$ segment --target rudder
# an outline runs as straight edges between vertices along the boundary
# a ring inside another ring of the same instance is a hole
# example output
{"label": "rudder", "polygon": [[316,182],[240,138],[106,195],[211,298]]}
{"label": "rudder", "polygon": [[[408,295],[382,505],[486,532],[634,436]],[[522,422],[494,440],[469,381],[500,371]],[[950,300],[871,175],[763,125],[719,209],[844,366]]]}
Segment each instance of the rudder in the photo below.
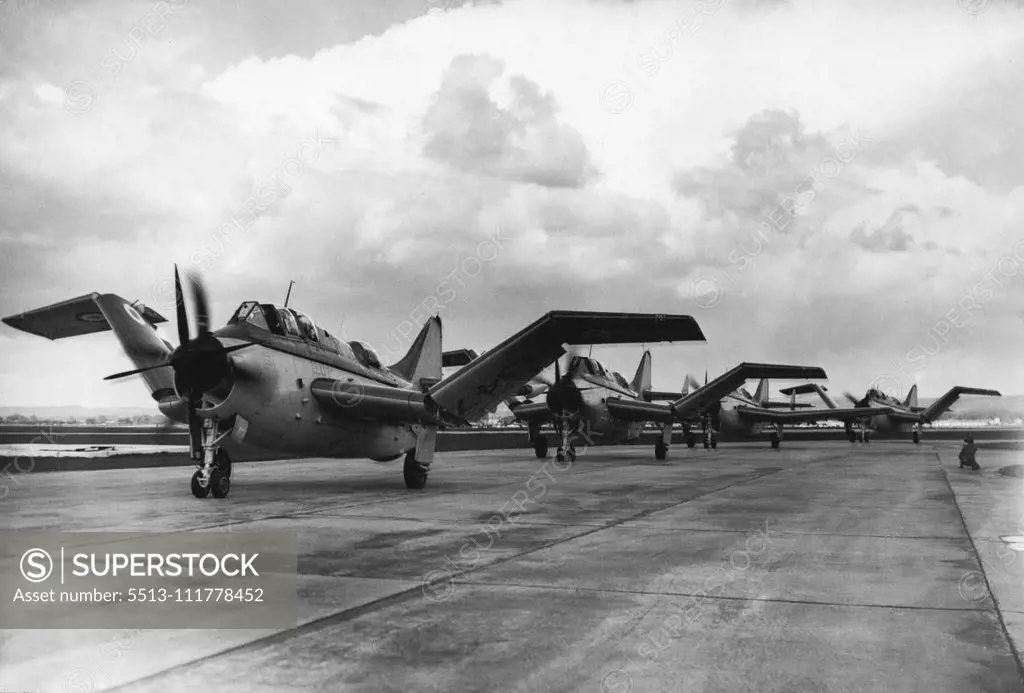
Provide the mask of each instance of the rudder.
{"label": "rudder", "polygon": [[433,316],[424,325],[409,350],[403,358],[390,367],[392,371],[425,391],[434,384],[440,381],[442,376],[443,353],[442,348],[442,325],[440,316]]}
{"label": "rudder", "polygon": [[633,379],[630,384],[631,388],[636,392],[641,393],[652,389],[652,357],[651,352],[647,349],[643,354]]}

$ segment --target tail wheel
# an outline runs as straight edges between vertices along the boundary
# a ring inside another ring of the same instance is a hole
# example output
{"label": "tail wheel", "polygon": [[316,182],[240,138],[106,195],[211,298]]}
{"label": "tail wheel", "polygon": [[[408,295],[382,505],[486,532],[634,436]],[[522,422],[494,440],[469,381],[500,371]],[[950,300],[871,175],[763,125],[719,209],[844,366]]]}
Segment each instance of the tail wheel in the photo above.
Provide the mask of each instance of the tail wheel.
{"label": "tail wheel", "polygon": [[206,498],[210,491],[209,485],[205,487],[200,484],[201,472],[197,470],[192,477],[191,482],[191,489],[195,498]]}
{"label": "tail wheel", "polygon": [[428,474],[428,468],[415,460],[415,450],[409,450],[406,455],[403,470],[404,479],[407,489],[418,490],[425,488]]}
{"label": "tail wheel", "polygon": [[535,441],[534,447],[537,458],[542,459],[547,458],[548,448],[548,444],[547,439],[543,436],[538,436]]}

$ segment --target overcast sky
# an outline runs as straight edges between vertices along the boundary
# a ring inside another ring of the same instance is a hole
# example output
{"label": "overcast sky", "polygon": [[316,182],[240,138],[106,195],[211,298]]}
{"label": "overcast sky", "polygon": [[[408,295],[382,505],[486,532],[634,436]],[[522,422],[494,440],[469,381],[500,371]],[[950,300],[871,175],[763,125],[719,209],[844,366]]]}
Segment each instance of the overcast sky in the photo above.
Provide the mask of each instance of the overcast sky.
{"label": "overcast sky", "polygon": [[[829,371],[831,390],[863,392],[873,378],[900,395],[917,379],[925,397],[962,383],[1024,394],[1021,348],[1024,245],[1024,8],[1006,0],[603,1],[527,0],[464,5],[450,0],[131,1],[0,0],[0,314],[8,315],[98,290],[141,300],[169,318],[165,332],[175,335],[169,282],[173,263],[201,271],[210,292],[215,323],[223,323],[241,300],[282,301],[290,279],[297,280],[290,303],[342,338],[365,340],[392,363],[409,342],[397,333],[439,304],[448,348],[486,349],[551,309],[625,310],[693,314],[709,342],[655,347],[655,386],[678,389],[686,371],[716,374],[742,360],[818,365]],[[0,403],[10,405],[150,403],[142,382],[102,383],[102,376],[131,367],[110,333],[51,343],[3,326],[0,331]],[[632,376],[641,348],[593,349],[605,364]]]}

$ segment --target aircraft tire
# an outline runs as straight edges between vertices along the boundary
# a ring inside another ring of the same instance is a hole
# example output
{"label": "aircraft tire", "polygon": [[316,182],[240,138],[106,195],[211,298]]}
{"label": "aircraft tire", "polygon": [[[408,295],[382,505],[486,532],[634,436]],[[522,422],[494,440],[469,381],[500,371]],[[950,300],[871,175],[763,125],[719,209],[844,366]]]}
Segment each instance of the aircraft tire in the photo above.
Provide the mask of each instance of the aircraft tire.
{"label": "aircraft tire", "polygon": [[567,457],[570,462],[575,462],[576,458],[576,452],[575,448],[570,448],[567,454]]}
{"label": "aircraft tire", "polygon": [[711,442],[711,448],[713,449],[717,449],[718,442],[717,439],[713,439]]}
{"label": "aircraft tire", "polygon": [[920,443],[920,433],[915,431],[912,436],[913,443],[918,444]]}
{"label": "aircraft tire", "polygon": [[230,478],[219,469],[215,469],[211,475],[209,487],[214,498],[222,499],[227,497],[230,491]]}
{"label": "aircraft tire", "polygon": [[232,464],[228,452],[222,448],[219,448],[216,454],[216,461],[218,467],[226,478],[230,479],[232,470]]}
{"label": "aircraft tire", "polygon": [[556,453],[556,461],[559,462],[565,462],[566,460],[566,456],[563,452],[560,452]]}
{"label": "aircraft tire", "polygon": [[708,449],[710,448],[710,444],[707,440],[703,441],[703,445],[704,449]]}
{"label": "aircraft tire", "polygon": [[197,498],[206,498],[210,490],[209,485],[206,487],[201,486],[200,481],[200,472],[197,470],[192,477],[191,482],[191,488],[193,496]]}
{"label": "aircraft tire", "polygon": [[428,470],[415,460],[415,450],[410,450],[406,455],[403,470],[404,481],[407,489],[418,490],[425,488],[428,474]]}
{"label": "aircraft tire", "polygon": [[667,456],[668,446],[664,444],[664,442],[660,440],[655,442],[655,460],[665,460]]}
{"label": "aircraft tire", "polygon": [[538,436],[535,442],[534,447],[537,458],[542,459],[546,458],[548,453],[548,444],[547,439],[543,436]]}

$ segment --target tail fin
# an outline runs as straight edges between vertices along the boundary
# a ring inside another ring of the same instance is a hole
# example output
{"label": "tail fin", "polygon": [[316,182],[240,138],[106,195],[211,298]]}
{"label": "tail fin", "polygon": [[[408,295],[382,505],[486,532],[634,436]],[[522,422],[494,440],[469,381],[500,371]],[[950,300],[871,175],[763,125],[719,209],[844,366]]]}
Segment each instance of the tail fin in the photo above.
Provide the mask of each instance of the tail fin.
{"label": "tail fin", "polygon": [[758,386],[754,393],[753,400],[759,404],[761,404],[769,400],[770,398],[769,382],[767,378],[762,378],[759,382]]}
{"label": "tail fin", "polygon": [[692,374],[688,373],[685,377],[684,384],[684,390],[688,393],[698,390],[701,386],[697,379]]}
{"label": "tail fin", "polygon": [[[160,314],[138,303],[131,303],[116,294],[91,293],[86,295],[3,319],[4,323],[19,330],[54,340],[112,330],[124,351],[136,368],[144,368],[169,361],[173,346],[156,332],[156,324],[167,321]],[[166,367],[141,374],[154,399],[158,402],[177,401],[172,372]]]}
{"label": "tail fin", "polygon": [[918,393],[917,384],[915,383],[911,388],[906,399],[903,404],[907,407],[914,407],[918,406]]}
{"label": "tail fin", "polygon": [[632,389],[636,392],[641,393],[652,389],[652,356],[650,350],[644,352],[633,379],[630,384]]}
{"label": "tail fin", "polygon": [[433,316],[424,325],[406,355],[396,363],[390,367],[391,371],[416,385],[420,386],[424,391],[441,380],[443,356],[442,347],[442,324],[439,316]]}

